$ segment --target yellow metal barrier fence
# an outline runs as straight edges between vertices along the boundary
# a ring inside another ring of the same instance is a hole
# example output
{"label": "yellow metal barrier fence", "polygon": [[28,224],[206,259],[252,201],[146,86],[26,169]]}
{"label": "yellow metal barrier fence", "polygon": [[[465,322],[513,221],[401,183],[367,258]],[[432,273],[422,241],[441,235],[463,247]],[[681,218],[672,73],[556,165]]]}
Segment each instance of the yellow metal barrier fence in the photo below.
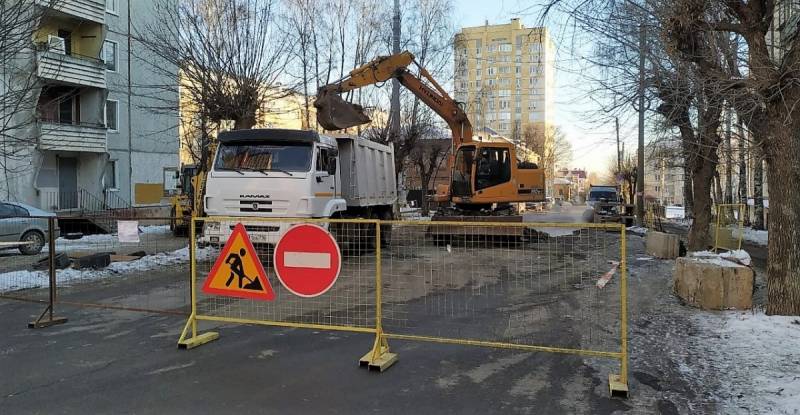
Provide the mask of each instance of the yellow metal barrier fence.
{"label": "yellow metal barrier fence", "polygon": [[[590,358],[608,358],[620,361],[620,374],[608,376],[611,393],[627,395],[627,289],[625,229],[623,224],[391,221],[363,220],[228,218],[198,218],[191,230],[203,228],[208,232],[191,236],[192,311],[178,345],[189,349],[217,338],[217,333],[198,333],[197,321],[211,321],[375,333],[373,348],[360,360],[362,364],[382,371],[398,359],[389,349],[388,339],[420,341],[578,355]],[[273,272],[272,246],[279,235],[298,223],[312,223],[331,230],[342,251],[341,273],[332,289],[319,297],[297,297],[282,286]],[[240,222],[252,230],[274,232],[276,238],[253,240],[275,294],[273,302],[208,295],[200,289],[227,237],[212,239],[212,232],[231,229]]]}
{"label": "yellow metal barrier fence", "polygon": [[715,253],[719,249],[732,250],[737,250],[741,249],[742,241],[744,234],[744,222],[745,204],[717,204],[715,211],[716,216],[714,225],[712,225],[714,236],[714,242],[713,249]]}

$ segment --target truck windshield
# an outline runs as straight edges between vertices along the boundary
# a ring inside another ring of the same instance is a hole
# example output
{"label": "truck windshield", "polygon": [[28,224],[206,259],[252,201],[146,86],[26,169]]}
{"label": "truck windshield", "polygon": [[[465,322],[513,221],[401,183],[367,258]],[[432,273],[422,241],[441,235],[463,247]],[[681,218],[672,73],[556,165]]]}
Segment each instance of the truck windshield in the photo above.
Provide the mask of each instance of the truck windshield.
{"label": "truck windshield", "polygon": [[268,171],[272,170],[294,172],[309,172],[311,159],[311,145],[299,143],[280,143],[278,144],[225,144],[220,147],[215,164],[215,170],[241,170]]}
{"label": "truck windshield", "polygon": [[601,199],[605,199],[608,201],[616,201],[617,195],[615,191],[590,191],[588,199],[590,201],[600,201]]}

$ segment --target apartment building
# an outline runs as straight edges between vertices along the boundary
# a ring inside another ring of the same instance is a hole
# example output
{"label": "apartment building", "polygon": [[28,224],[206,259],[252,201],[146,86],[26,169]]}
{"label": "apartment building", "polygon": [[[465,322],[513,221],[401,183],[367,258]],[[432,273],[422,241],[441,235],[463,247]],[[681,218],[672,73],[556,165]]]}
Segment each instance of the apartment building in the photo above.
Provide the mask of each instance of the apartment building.
{"label": "apartment building", "polygon": [[[144,56],[143,47],[135,41],[131,32],[133,27],[143,28],[154,12],[153,0],[35,0],[37,21],[34,26],[29,48],[5,65],[6,82],[35,76],[35,86],[29,93],[30,105],[18,111],[30,111],[29,115],[11,114],[16,117],[30,116],[30,127],[10,132],[18,139],[3,138],[8,145],[19,145],[22,135],[28,136],[30,145],[4,164],[5,168],[0,171],[0,198],[20,201],[52,211],[66,211],[156,205],[163,201],[165,178],[173,178],[179,163],[178,149],[177,94],[154,92],[153,85],[167,85],[174,80],[152,66],[169,67]],[[162,110],[170,102],[176,103],[174,113]],[[160,109],[154,111],[156,100]]]}
{"label": "apartment building", "polygon": [[542,27],[529,28],[524,26],[517,17],[506,24],[488,25],[462,28],[455,38],[455,99],[466,104],[466,111],[476,131],[482,131],[488,127],[500,134],[518,142],[527,125],[533,125],[546,128],[551,125],[553,113],[554,61],[554,46],[546,28]]}

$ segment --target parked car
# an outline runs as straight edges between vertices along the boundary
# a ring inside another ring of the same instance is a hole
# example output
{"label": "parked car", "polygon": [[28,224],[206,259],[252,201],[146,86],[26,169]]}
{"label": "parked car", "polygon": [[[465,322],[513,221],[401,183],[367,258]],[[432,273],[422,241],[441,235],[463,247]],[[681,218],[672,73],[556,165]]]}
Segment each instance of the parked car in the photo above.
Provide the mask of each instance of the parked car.
{"label": "parked car", "polygon": [[[48,239],[48,217],[55,217],[55,214],[25,204],[14,202],[0,202],[0,242],[20,242],[20,245],[12,244],[4,249],[18,249],[23,255],[34,255],[40,253]],[[59,235],[59,229],[54,229],[55,235]]]}

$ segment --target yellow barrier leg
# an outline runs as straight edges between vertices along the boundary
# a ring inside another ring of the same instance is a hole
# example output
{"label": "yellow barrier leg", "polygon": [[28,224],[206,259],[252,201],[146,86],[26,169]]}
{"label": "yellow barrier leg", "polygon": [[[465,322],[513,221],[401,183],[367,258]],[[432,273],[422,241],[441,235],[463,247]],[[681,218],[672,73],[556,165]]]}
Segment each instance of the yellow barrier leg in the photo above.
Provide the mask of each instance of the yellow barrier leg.
{"label": "yellow barrier leg", "polygon": [[[188,350],[210,342],[219,338],[219,334],[216,332],[207,332],[198,335],[196,329],[196,319],[193,313],[189,318],[184,328],[178,341],[178,348]],[[188,335],[191,327],[191,337],[187,337],[187,333]]]}
{"label": "yellow barrier leg", "polygon": [[[188,350],[210,342],[219,338],[218,332],[208,332],[198,335],[197,332],[197,306],[196,283],[196,252],[195,239],[196,217],[193,216],[190,225],[190,237],[189,241],[190,253],[190,275],[191,313],[183,330],[178,342],[178,348]],[[191,327],[191,337],[187,338],[186,337]]]}
{"label": "yellow barrier leg", "polygon": [[390,367],[397,362],[398,358],[397,353],[390,353],[387,339],[383,336],[382,332],[378,332],[372,349],[363,356],[359,361],[359,366],[366,366],[370,370],[376,370],[382,372]]}
{"label": "yellow barrier leg", "polygon": [[628,338],[627,315],[628,311],[627,302],[628,295],[627,290],[627,252],[626,229],[623,224],[620,228],[620,328],[621,339],[620,368],[620,375],[609,374],[609,387],[611,396],[627,398],[629,394],[628,383]]}
{"label": "yellow barrier leg", "polygon": [[382,280],[381,247],[381,231],[380,226],[381,222],[375,221],[373,224],[375,228],[376,264],[376,338],[372,349],[359,360],[359,366],[367,366],[368,369],[375,369],[382,372],[394,364],[398,359],[397,354],[389,352],[388,340],[383,336],[382,323]]}

